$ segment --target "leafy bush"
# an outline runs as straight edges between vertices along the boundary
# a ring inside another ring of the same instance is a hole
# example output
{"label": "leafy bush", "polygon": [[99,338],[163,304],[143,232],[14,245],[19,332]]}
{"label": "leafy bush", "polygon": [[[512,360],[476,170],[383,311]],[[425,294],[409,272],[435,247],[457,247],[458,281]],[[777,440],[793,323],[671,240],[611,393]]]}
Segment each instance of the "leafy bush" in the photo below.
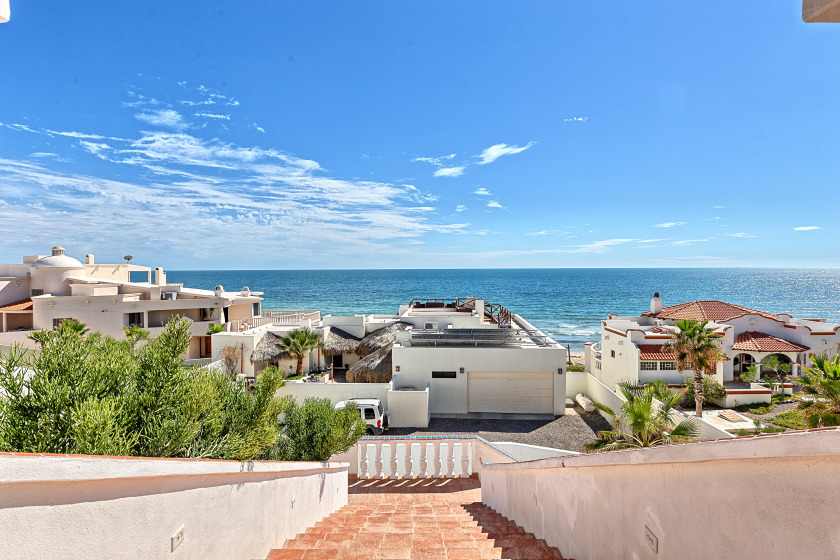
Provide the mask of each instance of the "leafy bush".
{"label": "leafy bush", "polygon": [[301,406],[293,400],[285,407],[283,433],[277,444],[269,453],[269,457],[274,459],[296,461],[326,461],[333,455],[346,452],[366,431],[367,425],[360,415],[358,407],[352,402],[345,409],[335,410],[329,399],[308,397]]}
{"label": "leafy bush", "polygon": [[664,402],[672,397],[673,393],[671,391],[668,387],[668,384],[660,380],[654,380],[648,384],[652,391],[655,398],[661,402]]}
{"label": "leafy bush", "polygon": [[284,382],[276,368],[268,368],[260,376],[253,394],[234,379],[218,371],[184,366],[181,356],[187,349],[191,340],[190,321],[174,317],[159,336],[138,347],[141,332],[120,341],[95,333],[88,335],[71,328],[46,331],[40,336],[41,352],[34,357],[19,346],[0,356],[0,451],[126,455],[166,457],[207,457],[246,460],[262,457],[277,441],[280,429],[277,420],[284,403],[274,395]]}
{"label": "leafy bush", "polygon": [[566,371],[569,372],[584,372],[586,367],[582,364],[572,364],[567,366]]}
{"label": "leafy bush", "polygon": [[779,414],[771,418],[770,422],[778,426],[794,429],[805,429],[808,427],[806,423],[804,410],[794,409]]}
{"label": "leafy bush", "polygon": [[760,415],[766,414],[775,408],[777,404],[769,403],[753,403],[749,404],[741,405],[734,407],[734,409],[742,412],[747,411],[753,414]]}
{"label": "leafy bush", "polygon": [[[713,404],[715,400],[720,400],[724,399],[726,395],[724,387],[717,380],[712,377],[707,375],[703,375],[703,382],[702,386],[703,394],[703,401],[704,405]],[[680,401],[681,406],[691,407],[695,401],[694,390],[694,381],[693,377],[685,377],[684,384],[686,388]]]}
{"label": "leafy bush", "polygon": [[757,367],[753,365],[748,367],[748,371],[740,374],[740,378],[742,382],[747,383],[754,383],[759,376],[757,369]]}

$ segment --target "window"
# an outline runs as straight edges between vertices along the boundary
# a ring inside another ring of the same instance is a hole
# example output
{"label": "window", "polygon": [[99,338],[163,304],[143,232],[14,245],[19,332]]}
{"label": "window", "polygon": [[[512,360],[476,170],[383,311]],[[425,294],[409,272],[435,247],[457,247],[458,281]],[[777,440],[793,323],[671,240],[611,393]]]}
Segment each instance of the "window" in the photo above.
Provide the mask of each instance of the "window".
{"label": "window", "polygon": [[213,309],[211,308],[201,308],[201,321],[210,321],[212,318],[213,313]]}
{"label": "window", "polygon": [[676,370],[675,363],[676,362],[670,361],[662,361],[660,365],[660,369],[663,370]]}
{"label": "window", "polygon": [[256,302],[252,304],[252,316],[257,317],[261,315],[260,306],[260,302]]}
{"label": "window", "polygon": [[126,314],[127,318],[127,326],[131,326],[135,325],[139,327],[144,327],[143,314],[142,312],[135,312]]}
{"label": "window", "polygon": [[41,296],[44,294],[44,290],[42,289],[32,289],[31,292],[31,297]]}
{"label": "window", "polygon": [[371,420],[376,418],[376,414],[372,408],[365,408],[363,409],[364,417],[367,420]]}
{"label": "window", "polygon": [[616,357],[615,350],[611,350],[611,358],[615,358]]}
{"label": "window", "polygon": [[54,318],[52,321],[52,326],[53,330],[57,329],[61,323],[70,318]]}
{"label": "window", "polygon": [[456,371],[432,371],[432,379],[451,379],[456,378]]}
{"label": "window", "polygon": [[643,370],[657,370],[657,362],[647,361],[642,361],[641,364],[640,369]]}

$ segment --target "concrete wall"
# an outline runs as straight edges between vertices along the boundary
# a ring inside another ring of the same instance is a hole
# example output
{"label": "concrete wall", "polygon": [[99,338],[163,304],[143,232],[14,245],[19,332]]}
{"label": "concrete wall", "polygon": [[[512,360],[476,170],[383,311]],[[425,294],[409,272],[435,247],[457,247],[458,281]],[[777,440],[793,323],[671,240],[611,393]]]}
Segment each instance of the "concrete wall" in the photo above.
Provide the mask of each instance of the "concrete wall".
{"label": "concrete wall", "polygon": [[26,299],[30,297],[30,279],[27,277],[10,277],[0,277],[0,305],[4,305]]}
{"label": "concrete wall", "polygon": [[[0,453],[0,556],[7,558],[39,558],[134,559],[167,558],[173,559],[218,558],[241,560],[263,559],[272,550],[347,503],[347,464],[215,461],[209,460],[172,460],[75,456],[16,456]],[[172,552],[170,538],[183,528],[183,542]]]}
{"label": "concrete wall", "polygon": [[[468,375],[470,371],[495,372],[552,372],[554,392],[554,415],[565,414],[566,375],[557,375],[557,368],[566,369],[566,351],[562,348],[510,348],[428,347],[395,345],[392,351],[393,364],[400,367],[400,371],[394,373],[393,380],[395,386],[406,386],[423,387],[429,384],[431,413],[468,413]],[[432,371],[453,371],[458,372],[456,378],[432,379]],[[462,366],[465,373],[459,373]]]}
{"label": "concrete wall", "polygon": [[[834,430],[776,435],[543,460],[525,464],[485,466],[480,475],[483,502],[556,548],[566,557],[580,559],[626,559],[630,560],[736,558],[745,560],[779,558],[834,559],[840,557],[840,539],[834,517],[819,512],[834,511],[840,497],[840,431]],[[777,493],[769,489],[779,489],[796,499],[785,500],[781,510]],[[658,541],[658,553],[650,546],[646,526]]]}
{"label": "concrete wall", "polygon": [[387,395],[387,409],[390,413],[390,427],[428,427],[431,415],[429,397],[430,389],[428,385],[421,391],[406,391],[388,390]]}
{"label": "concrete wall", "polygon": [[288,381],[284,387],[278,389],[277,396],[291,395],[301,404],[306,397],[329,398],[334,404],[340,401],[355,398],[378,398],[388,410],[388,398],[391,387],[390,383],[313,383],[297,381]]}
{"label": "concrete wall", "polygon": [[579,454],[578,452],[530,445],[513,442],[492,442],[495,447],[504,451],[522,462],[561,456],[571,456]]}

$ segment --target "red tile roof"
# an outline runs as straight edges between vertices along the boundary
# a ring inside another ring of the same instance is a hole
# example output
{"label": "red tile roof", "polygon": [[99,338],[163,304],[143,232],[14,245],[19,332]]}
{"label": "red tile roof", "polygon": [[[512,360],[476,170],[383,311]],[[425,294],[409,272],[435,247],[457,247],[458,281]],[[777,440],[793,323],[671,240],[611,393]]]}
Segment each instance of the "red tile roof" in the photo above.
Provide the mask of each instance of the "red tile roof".
{"label": "red tile roof", "polygon": [[686,319],[722,321],[726,321],[749,314],[755,314],[772,319],[778,318],[771,314],[716,300],[700,300],[662,308],[662,312],[655,314],[646,311],[642,315],[675,320]]}
{"label": "red tile roof", "polygon": [[764,333],[755,331],[747,331],[739,334],[732,348],[735,350],[767,352],[803,352],[809,350],[810,348]]}
{"label": "red tile roof", "polygon": [[33,304],[31,298],[28,298],[23,300],[0,306],[0,312],[11,311],[25,311],[33,309]]}
{"label": "red tile roof", "polygon": [[671,361],[675,360],[675,356],[672,351],[663,352],[663,345],[638,345],[641,360],[650,361]]}

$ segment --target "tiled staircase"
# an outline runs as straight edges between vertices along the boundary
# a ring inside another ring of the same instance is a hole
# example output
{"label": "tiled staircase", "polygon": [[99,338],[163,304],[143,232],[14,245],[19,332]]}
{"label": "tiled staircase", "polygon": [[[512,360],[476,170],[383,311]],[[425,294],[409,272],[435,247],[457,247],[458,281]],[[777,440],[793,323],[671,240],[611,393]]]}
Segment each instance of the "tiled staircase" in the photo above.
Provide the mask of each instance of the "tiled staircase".
{"label": "tiled staircase", "polygon": [[349,504],[297,537],[286,542],[283,548],[271,552],[266,560],[352,559],[367,560],[410,560],[563,559],[558,551],[482,504],[478,479],[428,479],[372,480],[350,480]]}

